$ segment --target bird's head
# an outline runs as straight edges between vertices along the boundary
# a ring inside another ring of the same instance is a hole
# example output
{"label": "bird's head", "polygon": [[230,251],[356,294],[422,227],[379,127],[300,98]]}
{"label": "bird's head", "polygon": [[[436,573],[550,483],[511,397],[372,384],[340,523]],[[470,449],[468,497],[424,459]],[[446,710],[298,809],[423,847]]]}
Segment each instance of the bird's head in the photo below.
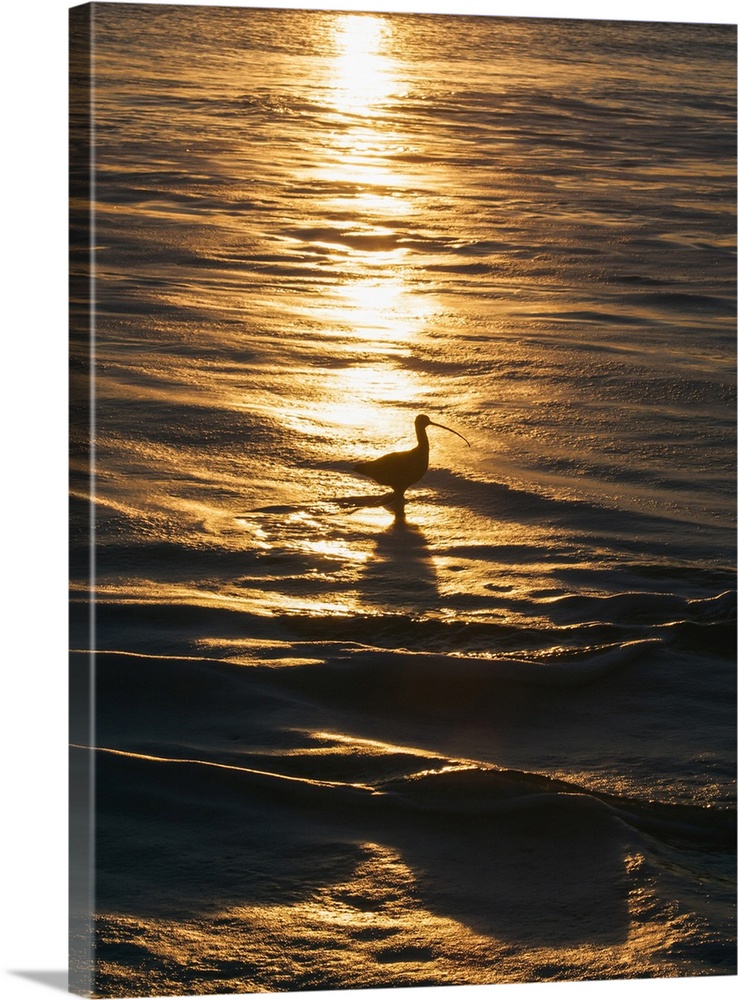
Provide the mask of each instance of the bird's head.
{"label": "bird's head", "polygon": [[416,432],[423,430],[429,426],[434,426],[448,431],[463,439],[468,446],[470,443],[466,438],[458,432],[444,425],[442,425],[433,421],[425,414],[420,414],[415,419]]}

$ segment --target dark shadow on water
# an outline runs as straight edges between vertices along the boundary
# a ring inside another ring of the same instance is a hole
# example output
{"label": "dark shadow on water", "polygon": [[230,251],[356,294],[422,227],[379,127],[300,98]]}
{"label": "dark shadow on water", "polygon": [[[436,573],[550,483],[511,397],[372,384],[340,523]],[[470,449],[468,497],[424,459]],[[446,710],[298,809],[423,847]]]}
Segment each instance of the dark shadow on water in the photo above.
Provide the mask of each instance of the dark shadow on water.
{"label": "dark shadow on water", "polygon": [[102,755],[98,766],[104,792],[100,800],[99,905],[102,913],[195,917],[219,912],[233,905],[265,906],[291,904],[353,879],[365,843],[381,844],[398,854],[413,873],[412,899],[421,909],[457,921],[477,933],[524,947],[571,947],[583,944],[618,945],[627,940],[630,924],[624,857],[631,849],[630,836],[608,809],[586,797],[533,797],[528,807],[486,816],[453,811],[417,809],[396,799],[353,794],[344,801],[335,791],[187,763],[167,764]]}
{"label": "dark shadow on water", "polygon": [[9,970],[10,974],[36,982],[55,990],[66,992],[68,991],[68,974],[67,970],[56,971],[48,970]]}

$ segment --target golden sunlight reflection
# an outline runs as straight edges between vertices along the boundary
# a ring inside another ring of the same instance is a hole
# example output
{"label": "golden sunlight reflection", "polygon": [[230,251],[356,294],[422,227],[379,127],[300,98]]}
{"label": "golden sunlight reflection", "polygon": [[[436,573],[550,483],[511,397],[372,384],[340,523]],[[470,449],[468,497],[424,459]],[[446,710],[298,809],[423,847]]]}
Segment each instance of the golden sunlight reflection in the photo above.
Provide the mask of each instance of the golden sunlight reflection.
{"label": "golden sunlight reflection", "polygon": [[[378,420],[376,409],[378,405],[411,399],[417,395],[420,389],[415,375],[406,370],[384,366],[361,365],[338,370],[335,375],[340,381],[339,391],[342,397],[349,396],[348,401],[337,408],[343,412],[343,422],[357,426],[366,427],[366,417],[370,416],[370,424],[375,424]],[[366,413],[364,403],[371,405],[371,414]],[[385,416],[378,427],[386,427],[387,421]]]}
{"label": "golden sunlight reflection", "polygon": [[359,562],[364,562],[369,558],[368,553],[335,540],[313,540],[305,539],[302,544],[303,552],[312,553],[332,560],[353,560]]}
{"label": "golden sunlight reflection", "polygon": [[396,62],[387,54],[393,29],[386,19],[368,15],[343,15],[336,18],[334,40],[336,53],[331,62],[327,82],[331,101],[338,112],[351,116],[349,127],[338,130],[332,136],[335,155],[327,159],[318,173],[320,181],[349,186],[351,194],[336,194],[334,207],[337,212],[348,211],[359,219],[368,214],[393,218],[413,210],[403,193],[408,178],[398,169],[397,154],[405,151],[406,140],[392,132],[380,115],[381,104],[390,101],[397,88]]}
{"label": "golden sunlight reflection", "polygon": [[412,293],[401,272],[411,252],[402,221],[414,212],[414,182],[406,172],[402,155],[409,139],[389,126],[383,107],[398,92],[399,65],[392,56],[393,26],[386,18],[367,14],[345,14],[334,17],[333,55],[326,81],[335,110],[347,117],[332,135],[334,155],[325,159],[319,178],[333,194],[326,198],[325,217],[346,220],[323,236],[322,248],[338,259],[350,258],[349,267],[342,268],[341,281],[332,285],[317,309],[310,303],[311,318],[327,330],[351,331],[351,345],[360,344],[363,357],[376,356],[380,364],[343,368],[321,386],[321,399],[290,418],[310,435],[343,439],[357,427],[365,431],[367,445],[382,431],[394,437],[404,433],[397,414],[409,404],[420,408],[427,388],[415,373],[396,371],[393,358],[410,356],[414,344],[441,308],[431,295]]}
{"label": "golden sunlight reflection", "polygon": [[[653,890],[634,883],[629,894],[630,923],[624,941],[582,941],[563,949],[559,942],[530,944],[523,951],[505,935],[503,923],[496,934],[466,918],[465,908],[455,905],[454,894],[429,892],[427,864],[413,865],[412,851],[387,844],[358,839],[345,845],[346,863],[339,869],[317,868],[312,886],[301,896],[269,902],[244,900],[219,911],[198,913],[176,921],[165,917],[101,913],[97,921],[103,944],[132,947],[148,957],[145,983],[134,983],[130,990],[167,996],[181,988],[183,970],[206,967],[212,974],[211,983],[225,982],[234,965],[243,970],[240,988],[258,993],[265,979],[278,991],[294,988],[295,976],[314,967],[316,954],[327,955],[323,980],[311,978],[310,987],[340,983],[353,988],[375,987],[385,973],[388,960],[402,966],[403,985],[457,985],[459,962],[465,961],[464,981],[469,984],[516,983],[555,979],[557,970],[566,968],[571,979],[587,977],[595,963],[610,970],[613,976],[652,975],[659,955],[673,947],[673,926],[655,923],[651,915],[657,902]],[[637,878],[641,865],[639,858],[627,858],[631,879]],[[109,976],[115,969],[111,960],[100,963],[101,971]],[[669,975],[679,975],[678,965],[669,966]]]}
{"label": "golden sunlight reflection", "polygon": [[406,214],[413,210],[409,201],[404,197],[403,192],[408,183],[408,176],[400,171],[394,157],[401,150],[391,136],[386,136],[371,123],[368,125],[354,126],[344,134],[335,137],[335,155],[317,171],[317,176],[323,180],[350,185],[353,190],[349,200],[336,198],[336,207],[340,209],[349,206],[354,212],[358,207],[365,211],[378,208],[382,214],[396,217],[401,213]]}
{"label": "golden sunlight reflection", "polygon": [[[425,749],[382,741],[334,731],[314,731],[295,728],[293,732],[321,745],[303,748],[293,752],[324,753],[334,753],[337,748],[342,752],[360,755],[376,755],[381,757],[390,754],[396,754],[421,757],[424,761],[435,756],[432,752]],[[439,761],[445,761],[445,757],[438,755]]]}
{"label": "golden sunlight reflection", "polygon": [[332,200],[336,213],[349,212],[361,216],[384,217],[394,220],[401,215],[407,216],[414,211],[414,207],[395,185],[401,185],[403,180],[397,173],[379,165],[368,158],[352,157],[346,175],[350,173],[353,181],[360,185],[355,188],[350,195],[336,196]]}
{"label": "golden sunlight reflection", "polygon": [[358,335],[365,339],[382,339],[394,341],[408,341],[421,332],[427,322],[439,309],[431,297],[411,294],[402,280],[396,277],[380,279],[361,277],[336,289],[338,299],[336,313],[349,321]]}
{"label": "golden sunlight reflection", "polygon": [[337,108],[342,111],[368,113],[372,108],[390,95],[395,86],[394,67],[393,61],[387,56],[386,50],[392,31],[388,19],[358,14],[346,14],[337,18],[335,28],[336,58],[333,97]]}
{"label": "golden sunlight reflection", "polygon": [[415,442],[412,420],[406,412],[406,403],[414,401],[419,412],[423,407],[426,390],[418,374],[389,363],[348,366],[332,372],[320,399],[286,418],[285,422],[298,432],[337,446],[340,455],[358,460],[373,450],[378,451],[412,446]]}

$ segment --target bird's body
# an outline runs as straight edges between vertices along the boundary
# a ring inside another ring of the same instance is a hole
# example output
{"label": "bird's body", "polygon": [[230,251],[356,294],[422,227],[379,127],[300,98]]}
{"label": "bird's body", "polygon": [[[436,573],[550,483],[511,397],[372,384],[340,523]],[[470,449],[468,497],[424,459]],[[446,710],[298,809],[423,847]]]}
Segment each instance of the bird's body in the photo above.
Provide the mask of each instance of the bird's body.
{"label": "bird's body", "polygon": [[397,498],[404,499],[404,494],[408,487],[420,480],[427,470],[429,461],[429,444],[426,429],[430,424],[450,431],[460,437],[469,444],[463,436],[449,428],[433,422],[425,415],[420,415],[415,418],[415,428],[418,444],[410,450],[391,453],[376,459],[356,464],[353,470],[372,479],[380,485],[391,487]]}

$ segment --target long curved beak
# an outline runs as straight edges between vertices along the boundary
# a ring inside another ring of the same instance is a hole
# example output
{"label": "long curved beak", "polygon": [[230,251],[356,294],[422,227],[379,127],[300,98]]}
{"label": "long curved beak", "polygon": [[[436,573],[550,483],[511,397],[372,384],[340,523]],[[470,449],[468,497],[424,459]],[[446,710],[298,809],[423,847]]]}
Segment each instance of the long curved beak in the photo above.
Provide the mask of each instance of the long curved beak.
{"label": "long curved beak", "polygon": [[467,445],[470,446],[470,442],[462,435],[454,430],[444,425],[431,421],[429,421],[429,424],[446,430],[454,434],[464,440]]}

